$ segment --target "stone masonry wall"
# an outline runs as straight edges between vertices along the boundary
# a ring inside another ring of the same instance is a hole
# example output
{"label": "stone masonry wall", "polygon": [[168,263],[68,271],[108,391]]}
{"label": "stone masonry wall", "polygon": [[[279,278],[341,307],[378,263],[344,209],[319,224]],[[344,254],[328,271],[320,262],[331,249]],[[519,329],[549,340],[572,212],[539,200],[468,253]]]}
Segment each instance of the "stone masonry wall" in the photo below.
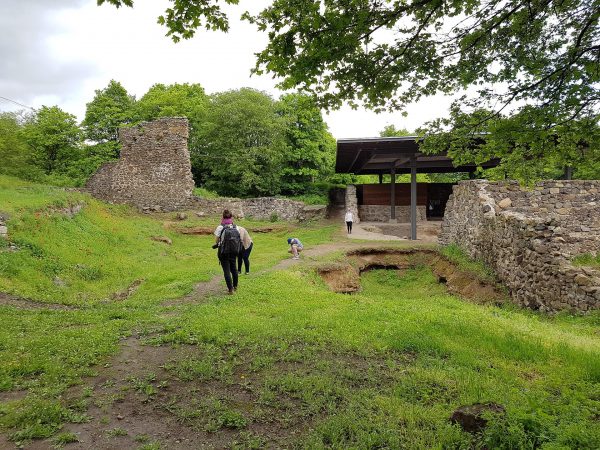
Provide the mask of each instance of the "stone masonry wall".
{"label": "stone masonry wall", "polygon": [[455,243],[464,248],[471,257],[482,260],[494,270],[501,281],[508,287],[515,302],[523,306],[550,312],[564,310],[586,311],[600,308],[600,271],[589,268],[575,266],[570,262],[574,256],[584,253],[597,253],[600,249],[600,181],[547,181],[539,183],[532,189],[521,188],[516,182],[491,183],[483,180],[460,181],[455,187],[447,205],[439,241],[443,245]]}
{"label": "stone masonry wall", "polygon": [[293,221],[297,220],[302,221],[325,218],[327,209],[326,205],[307,205],[302,202],[283,198],[273,197],[265,197],[245,199],[231,198],[207,199],[201,199],[196,197],[193,201],[192,207],[202,214],[209,215],[220,215],[224,209],[229,209],[236,218],[250,217],[257,220],[270,220],[276,217],[278,220]]}
{"label": "stone masonry wall", "polygon": [[188,122],[186,118],[162,118],[155,121],[143,123],[137,126],[119,129],[119,139],[122,144],[120,160],[106,163],[91,177],[86,186],[93,196],[111,202],[131,204],[140,208],[150,208],[167,211],[179,209],[188,205],[191,199],[194,186],[191,170],[190,158],[187,144],[188,138]]}
{"label": "stone masonry wall", "polygon": [[[388,222],[391,217],[391,207],[388,205],[360,205],[358,208],[360,217],[363,221],[372,222]],[[396,206],[395,211],[396,221],[400,223],[406,223],[410,222],[410,206]],[[417,205],[417,221],[423,221],[427,220],[426,213],[426,205]]]}
{"label": "stone masonry wall", "polygon": [[356,191],[356,186],[352,185],[347,185],[345,192],[345,206],[344,215],[349,209],[353,215],[353,223],[356,224],[360,223],[362,217],[359,213],[358,203]]}

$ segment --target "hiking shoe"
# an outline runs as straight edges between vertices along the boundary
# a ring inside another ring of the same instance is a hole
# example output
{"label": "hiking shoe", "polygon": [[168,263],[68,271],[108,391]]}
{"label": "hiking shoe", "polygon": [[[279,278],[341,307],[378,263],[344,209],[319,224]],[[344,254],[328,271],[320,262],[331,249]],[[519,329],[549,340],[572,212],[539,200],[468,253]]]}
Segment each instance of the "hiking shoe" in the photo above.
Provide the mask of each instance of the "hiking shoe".
{"label": "hiking shoe", "polygon": [[249,272],[245,272],[245,275],[249,275]]}
{"label": "hiking shoe", "polygon": [[229,289],[228,291],[228,295],[233,295],[235,291],[234,289]]}
{"label": "hiking shoe", "polygon": [[291,259],[295,260],[297,260],[301,259],[297,256],[296,256]]}

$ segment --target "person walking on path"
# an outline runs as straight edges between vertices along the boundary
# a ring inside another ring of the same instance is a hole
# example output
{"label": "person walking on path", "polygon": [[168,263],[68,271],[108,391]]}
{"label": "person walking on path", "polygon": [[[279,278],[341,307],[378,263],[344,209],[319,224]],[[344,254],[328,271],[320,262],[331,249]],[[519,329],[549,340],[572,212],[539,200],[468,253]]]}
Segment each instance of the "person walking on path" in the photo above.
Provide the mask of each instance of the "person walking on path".
{"label": "person walking on path", "polygon": [[237,226],[240,234],[243,250],[241,254],[237,257],[237,263],[238,273],[241,274],[242,262],[244,263],[245,269],[245,274],[248,275],[250,270],[250,266],[249,257],[251,252],[253,248],[253,242],[247,230],[241,226]]}
{"label": "person walking on path", "polygon": [[303,250],[303,246],[300,240],[296,238],[288,238],[287,241],[290,246],[288,253],[292,253],[292,259],[297,260],[299,259],[299,253]]}
{"label": "person walking on path", "polygon": [[352,233],[353,217],[353,213],[348,209],[345,215],[345,220],[347,227],[347,233],[350,234]]}
{"label": "person walking on path", "polygon": [[218,258],[222,267],[229,294],[231,295],[237,290],[238,284],[238,272],[236,266],[236,260],[243,248],[239,231],[233,221],[231,212],[224,209],[221,224],[215,230],[216,242]]}

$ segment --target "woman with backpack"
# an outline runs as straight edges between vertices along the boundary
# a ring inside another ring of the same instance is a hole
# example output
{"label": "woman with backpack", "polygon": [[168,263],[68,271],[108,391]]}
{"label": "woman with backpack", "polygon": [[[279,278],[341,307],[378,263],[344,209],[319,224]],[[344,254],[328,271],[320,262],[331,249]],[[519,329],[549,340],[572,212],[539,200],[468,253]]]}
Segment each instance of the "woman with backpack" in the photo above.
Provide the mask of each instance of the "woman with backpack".
{"label": "woman with backpack", "polygon": [[215,230],[216,242],[218,258],[222,267],[229,294],[231,295],[237,290],[238,282],[238,273],[236,265],[237,257],[242,253],[243,249],[240,233],[233,221],[231,212],[227,209],[223,211],[221,224]]}

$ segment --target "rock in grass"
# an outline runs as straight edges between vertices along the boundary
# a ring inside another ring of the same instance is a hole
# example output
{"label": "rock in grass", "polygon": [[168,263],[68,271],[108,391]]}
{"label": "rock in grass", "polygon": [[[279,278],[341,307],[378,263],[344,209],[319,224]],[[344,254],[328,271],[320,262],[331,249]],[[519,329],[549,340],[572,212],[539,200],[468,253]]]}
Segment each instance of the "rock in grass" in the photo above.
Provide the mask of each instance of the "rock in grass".
{"label": "rock in grass", "polygon": [[469,405],[460,407],[454,411],[450,419],[451,422],[459,425],[465,431],[472,433],[477,433],[483,430],[487,424],[487,419],[483,416],[487,413],[502,415],[505,413],[505,408],[501,405],[494,403],[478,404]]}
{"label": "rock in grass", "polygon": [[186,213],[182,212],[178,212],[176,215],[176,219],[182,221],[187,219],[188,217]]}
{"label": "rock in grass", "polygon": [[172,240],[169,238],[165,236],[151,236],[151,239],[158,242],[162,242],[168,244],[168,245],[172,245]]}
{"label": "rock in grass", "polygon": [[67,284],[64,280],[57,276],[56,275],[53,279],[53,283],[57,286],[60,287],[66,287],[67,285]]}

